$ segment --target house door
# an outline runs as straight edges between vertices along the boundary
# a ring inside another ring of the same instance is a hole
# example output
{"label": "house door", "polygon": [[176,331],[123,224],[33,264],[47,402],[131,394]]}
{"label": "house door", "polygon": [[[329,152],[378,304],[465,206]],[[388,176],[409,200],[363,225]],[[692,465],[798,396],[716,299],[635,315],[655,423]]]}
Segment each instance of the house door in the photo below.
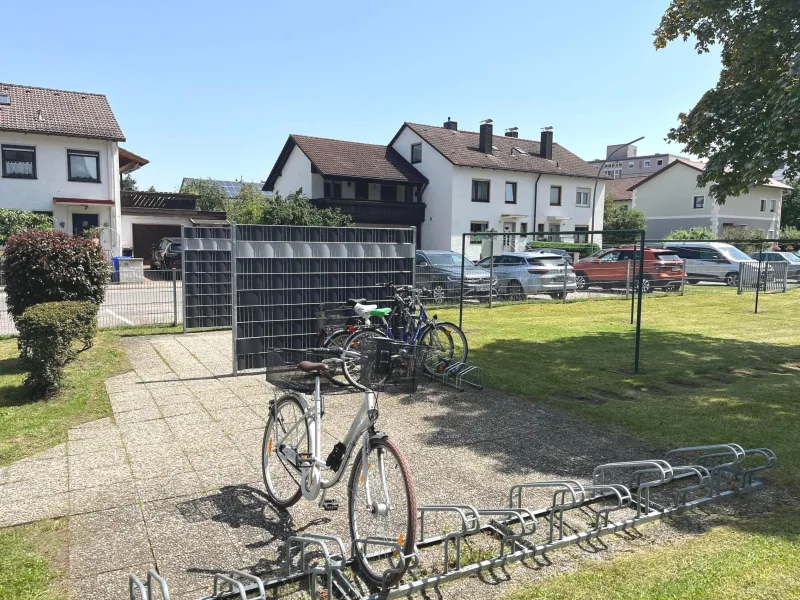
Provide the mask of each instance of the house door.
{"label": "house door", "polygon": [[[552,234],[560,232],[561,228],[560,223],[549,223],[549,232]],[[550,241],[560,241],[560,236],[554,235],[549,235]]]}
{"label": "house door", "polygon": [[91,228],[97,228],[99,225],[99,215],[88,213],[83,214],[79,213],[72,213],[73,235],[82,236],[85,230]]}
{"label": "house door", "polygon": [[[503,251],[515,251],[515,244],[516,236],[510,235],[503,235]],[[512,233],[516,232],[516,221],[502,221],[503,233]]]}

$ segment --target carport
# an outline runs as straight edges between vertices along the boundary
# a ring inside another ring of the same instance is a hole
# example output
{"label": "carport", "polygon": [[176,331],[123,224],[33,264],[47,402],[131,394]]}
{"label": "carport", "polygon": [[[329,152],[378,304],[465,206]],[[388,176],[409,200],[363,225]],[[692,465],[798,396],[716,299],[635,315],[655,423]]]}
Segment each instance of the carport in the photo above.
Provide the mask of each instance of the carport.
{"label": "carport", "polygon": [[151,251],[152,246],[164,237],[177,238],[181,237],[181,227],[180,223],[175,225],[159,223],[132,223],[132,242],[133,256],[137,258],[143,258],[145,266],[150,263]]}

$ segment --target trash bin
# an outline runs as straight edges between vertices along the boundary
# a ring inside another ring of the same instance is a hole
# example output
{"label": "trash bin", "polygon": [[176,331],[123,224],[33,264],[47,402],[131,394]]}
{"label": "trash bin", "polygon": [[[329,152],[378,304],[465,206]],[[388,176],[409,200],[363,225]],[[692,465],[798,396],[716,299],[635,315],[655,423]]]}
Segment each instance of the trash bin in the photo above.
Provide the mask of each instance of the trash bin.
{"label": "trash bin", "polygon": [[121,257],[117,256],[112,256],[112,282],[119,282],[119,261]]}

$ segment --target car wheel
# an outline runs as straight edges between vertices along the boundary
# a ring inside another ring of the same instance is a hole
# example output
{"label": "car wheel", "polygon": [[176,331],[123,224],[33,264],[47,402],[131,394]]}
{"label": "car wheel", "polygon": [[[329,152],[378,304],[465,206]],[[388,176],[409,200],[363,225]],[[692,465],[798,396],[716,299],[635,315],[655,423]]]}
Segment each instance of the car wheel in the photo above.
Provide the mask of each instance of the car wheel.
{"label": "car wheel", "polygon": [[516,281],[511,281],[507,287],[507,295],[510,301],[514,301],[525,300],[526,296],[522,284]]}
{"label": "car wheel", "polygon": [[553,293],[549,294],[552,299],[557,300],[563,300],[565,296],[563,292],[556,292],[558,293]]}
{"label": "car wheel", "polygon": [[586,290],[589,286],[589,279],[587,275],[583,272],[576,272],[576,284],[577,290]]}
{"label": "car wheel", "polygon": [[739,283],[739,274],[736,272],[730,272],[725,277],[725,282],[728,286],[733,287],[738,287]]}
{"label": "car wheel", "polygon": [[687,283],[694,285],[698,284],[700,280],[695,278],[687,278]]}
{"label": "car wheel", "polygon": [[433,285],[432,293],[433,299],[435,304],[443,304],[446,299],[446,291],[444,286],[440,284]]}
{"label": "car wheel", "polygon": [[668,292],[675,292],[679,291],[681,286],[679,282],[672,282],[665,286],[664,290]]}

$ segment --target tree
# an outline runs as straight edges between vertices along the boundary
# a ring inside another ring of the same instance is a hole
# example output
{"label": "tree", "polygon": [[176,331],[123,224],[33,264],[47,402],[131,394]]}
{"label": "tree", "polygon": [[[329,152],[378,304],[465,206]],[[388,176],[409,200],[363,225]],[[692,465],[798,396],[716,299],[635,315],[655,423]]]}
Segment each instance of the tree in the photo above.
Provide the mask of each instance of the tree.
{"label": "tree", "polygon": [[235,199],[225,201],[223,205],[223,209],[226,213],[227,218],[231,221],[239,224],[259,224],[263,222],[265,207],[266,209],[267,198],[262,192],[249,185],[243,185],[239,193]]}
{"label": "tree", "polygon": [[679,241],[680,240],[712,240],[717,239],[715,235],[710,229],[699,227],[697,228],[673,230],[664,237],[665,240]]}
{"label": "tree", "polygon": [[133,191],[137,191],[137,182],[130,174],[126,174],[121,181],[120,186],[121,190]]}
{"label": "tree", "polygon": [[781,223],[783,227],[787,227],[800,228],[800,182],[793,183],[793,190],[789,192],[784,192],[781,207]]}
{"label": "tree", "polygon": [[798,28],[800,5],[796,0],[672,0],[655,33],[655,46],[658,50],[680,37],[684,42],[693,36],[698,54],[707,53],[715,43],[721,46],[722,69],[716,86],[706,92],[690,113],[679,113],[679,126],[670,130],[667,139],[683,144],[686,152],[709,160],[698,179],[698,187],[711,184],[711,192],[721,205],[728,196],[736,196],[746,192],[754,185],[762,183],[776,170],[786,164],[785,178],[793,181],[800,173],[800,74],[800,48]]}
{"label": "tree", "polygon": [[157,191],[155,187],[151,185],[148,189],[147,192],[155,192]]}
{"label": "tree", "polygon": [[53,230],[53,219],[50,215],[39,214],[18,209],[0,209],[0,246],[5,246],[10,236],[17,233],[30,229]]}
{"label": "tree", "polygon": [[243,185],[237,199],[227,201],[224,205],[227,218],[234,223],[244,224],[291,225],[345,227],[353,225],[352,218],[337,208],[316,208],[303,194],[302,188],[284,197],[277,193],[271,196],[264,196],[258,189]]}
{"label": "tree", "polygon": [[222,186],[216,181],[210,178],[205,179],[195,179],[186,184],[181,187],[181,193],[198,194],[197,206],[198,210],[208,211],[219,210],[223,210],[223,205],[228,199],[227,194]]}
{"label": "tree", "polygon": [[[612,208],[604,214],[604,231],[615,230],[640,230],[645,228],[646,222],[646,218],[643,212],[623,206],[613,206],[613,196],[612,199]],[[603,239],[604,243],[618,244],[635,242],[639,237],[635,234],[617,234],[603,233]],[[606,206],[608,206],[608,197],[606,200]]]}

